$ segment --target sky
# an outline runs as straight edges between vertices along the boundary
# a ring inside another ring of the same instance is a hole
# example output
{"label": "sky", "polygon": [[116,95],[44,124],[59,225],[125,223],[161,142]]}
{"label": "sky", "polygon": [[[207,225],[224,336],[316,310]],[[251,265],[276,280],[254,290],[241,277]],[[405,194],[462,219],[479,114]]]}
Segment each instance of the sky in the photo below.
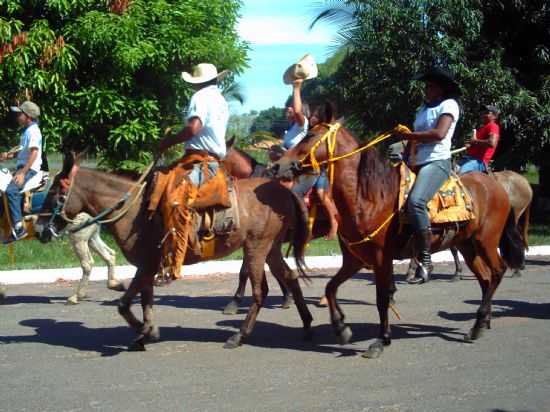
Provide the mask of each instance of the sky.
{"label": "sky", "polygon": [[312,54],[318,63],[324,62],[330,55],[336,28],[324,22],[319,23],[311,30],[307,29],[311,22],[318,13],[321,2],[313,0],[244,0],[238,30],[241,37],[250,43],[249,60],[249,68],[236,79],[242,86],[247,100],[243,106],[233,107],[233,112],[246,113],[253,109],[258,111],[272,107],[283,107],[287,98],[291,93],[291,86],[285,85],[282,80],[283,74],[287,67],[296,62],[307,53]]}

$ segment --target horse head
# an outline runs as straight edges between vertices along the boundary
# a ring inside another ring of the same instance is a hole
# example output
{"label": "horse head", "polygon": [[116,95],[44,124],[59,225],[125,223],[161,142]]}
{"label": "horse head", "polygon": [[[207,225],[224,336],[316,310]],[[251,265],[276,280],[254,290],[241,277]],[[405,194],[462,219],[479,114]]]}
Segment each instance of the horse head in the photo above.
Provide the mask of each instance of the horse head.
{"label": "horse head", "polygon": [[[69,152],[65,156],[62,169],[55,177],[44,201],[40,215],[35,225],[35,229],[38,235],[38,239],[44,243],[51,241],[53,237],[58,237],[68,223],[66,216],[76,215],[79,211],[75,207],[68,204],[69,193],[78,169],[77,158],[73,152]],[[70,210],[75,208],[75,212]]]}

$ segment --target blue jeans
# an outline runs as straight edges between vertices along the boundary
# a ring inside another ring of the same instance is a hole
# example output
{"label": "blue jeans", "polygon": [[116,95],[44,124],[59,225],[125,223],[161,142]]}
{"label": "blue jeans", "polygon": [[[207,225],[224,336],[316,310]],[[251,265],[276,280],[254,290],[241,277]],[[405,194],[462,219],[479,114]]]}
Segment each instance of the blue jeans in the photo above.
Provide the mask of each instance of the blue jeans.
{"label": "blue jeans", "polygon": [[13,179],[8,186],[5,193],[6,193],[7,198],[13,226],[17,223],[22,221],[22,212],[21,207],[22,199],[22,195],[20,192],[29,179],[36,175],[36,171],[30,170],[25,174],[23,186],[16,185]]}
{"label": "blue jeans", "polygon": [[[206,181],[203,171],[203,162],[198,162],[193,165],[192,170],[188,176],[191,181],[197,188],[201,186]],[[216,161],[209,161],[208,164],[208,178],[215,176],[219,167],[219,163]]]}
{"label": "blue jeans", "polygon": [[461,175],[470,172],[478,171],[479,172],[488,173],[487,167],[483,161],[474,158],[469,156],[465,156],[460,160],[458,164],[460,167],[458,174]]}
{"label": "blue jeans", "polygon": [[407,201],[407,214],[409,221],[413,227],[414,232],[430,228],[430,222],[427,210],[427,205],[450,175],[451,167],[451,161],[449,159],[434,161],[421,166],[417,174],[416,179]]}

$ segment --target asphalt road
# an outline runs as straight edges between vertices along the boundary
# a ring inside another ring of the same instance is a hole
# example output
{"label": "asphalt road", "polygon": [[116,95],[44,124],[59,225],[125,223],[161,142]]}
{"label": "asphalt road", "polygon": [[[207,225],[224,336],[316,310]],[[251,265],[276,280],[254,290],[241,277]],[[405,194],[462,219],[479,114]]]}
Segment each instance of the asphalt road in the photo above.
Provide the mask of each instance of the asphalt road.
{"label": "asphalt road", "polygon": [[[471,326],[479,303],[480,288],[472,278],[456,283],[449,282],[450,264],[437,264],[435,281],[422,286],[405,285],[399,275],[398,307],[403,320],[393,319],[393,343],[378,360],[367,360],[360,356],[376,336],[378,317],[374,304],[375,290],[369,272],[360,273],[341,287],[338,296],[354,334],[351,344],[339,346],[328,322],[328,310],[315,305],[332,271],[315,271],[312,286],[302,286],[314,319],[314,342],[302,342],[301,322],[295,309],[280,309],[281,298],[276,283],[270,278],[272,290],[251,338],[245,345],[233,350],[223,349],[223,343],[236,330],[245,316],[246,307],[236,316],[226,316],[220,313],[236,286],[236,275],[212,276],[181,280],[167,287],[156,289],[156,319],[161,332],[161,341],[147,346],[147,352],[132,353],[125,350],[133,335],[116,310],[117,293],[105,289],[103,282],[91,284],[89,299],[77,306],[65,306],[64,299],[72,293],[73,284],[57,284],[11,286],[0,310],[0,411],[393,411],[474,411],[503,412],[550,411],[550,288],[549,257],[530,257],[522,279],[505,277],[494,299],[492,329],[475,344],[464,343],[463,338]],[[137,301],[133,308],[141,317],[141,307]],[[404,273],[404,266],[398,266],[395,273]]]}

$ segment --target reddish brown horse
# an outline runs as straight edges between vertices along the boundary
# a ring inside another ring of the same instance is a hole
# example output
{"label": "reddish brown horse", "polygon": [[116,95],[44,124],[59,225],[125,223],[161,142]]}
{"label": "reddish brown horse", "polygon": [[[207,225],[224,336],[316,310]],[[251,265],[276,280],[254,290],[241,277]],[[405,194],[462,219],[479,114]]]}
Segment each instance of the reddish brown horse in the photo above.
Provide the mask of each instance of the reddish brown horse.
{"label": "reddish brown horse", "polygon": [[[320,124],[312,129],[304,140],[286,153],[284,157],[272,167],[279,176],[292,171],[297,175],[314,163],[326,161],[334,167],[333,197],[342,220],[339,230],[340,239],[343,244],[343,265],[326,287],[326,291],[333,328],[341,343],[348,343],[352,336],[351,329],[344,322],[344,313],[335,299],[338,287],[365,266],[372,266],[376,281],[376,298],[380,321],[379,337],[365,353],[365,357],[377,357],[383,352],[383,346],[391,344],[391,334],[388,314],[393,276],[393,260],[409,257],[410,234],[399,230],[397,211],[400,172],[374,150],[356,151],[360,148],[356,139],[343,127]],[[516,228],[506,192],[492,177],[478,173],[472,173],[464,176],[462,180],[472,196],[476,218],[460,229],[451,241],[444,244],[441,235],[434,235],[432,239],[432,252],[456,245],[481,286],[482,298],[474,326],[465,338],[468,342],[478,338],[483,330],[490,328],[492,298],[508,265],[514,268],[521,266],[524,256],[521,240]]]}
{"label": "reddish brown horse", "polygon": [[[161,259],[159,245],[164,235],[162,220],[157,214],[150,220],[147,208],[147,199],[132,180],[90,169],[81,168],[74,174],[73,160],[70,156],[65,159],[63,171],[55,179],[45,201],[44,210],[60,217],[53,219],[58,232],[66,223],[64,216],[70,218],[83,211],[95,216],[114,206],[126,193],[130,196],[117,219],[112,218],[117,212],[106,215],[113,220],[107,225],[128,262],[137,267],[137,271],[128,288],[120,300],[118,310],[131,327],[136,330],[138,337],[130,347],[131,350],[144,350],[145,342],[158,340],[159,332],[153,321],[153,281]],[[294,233],[293,244],[295,258],[300,276],[305,276],[303,258],[307,235],[307,225],[305,211],[300,202],[292,192],[276,182],[265,179],[249,179],[235,182],[238,196],[240,226],[233,232],[216,240],[213,259],[221,258],[242,247],[244,255],[241,271],[251,279],[254,301],[240,330],[227,340],[225,347],[236,348],[251,332],[268,291],[264,270],[266,259],[275,274],[283,274],[288,277],[283,281],[290,287],[308,338],[312,317],[305,303],[296,275],[291,271],[287,271],[281,252],[281,243],[291,229]],[[140,292],[143,311],[143,322],[139,321],[131,311],[132,300]],[[185,265],[205,260],[190,249],[185,257]],[[62,183],[62,179],[73,175],[68,192]],[[49,217],[38,222],[43,225],[51,221]]]}

